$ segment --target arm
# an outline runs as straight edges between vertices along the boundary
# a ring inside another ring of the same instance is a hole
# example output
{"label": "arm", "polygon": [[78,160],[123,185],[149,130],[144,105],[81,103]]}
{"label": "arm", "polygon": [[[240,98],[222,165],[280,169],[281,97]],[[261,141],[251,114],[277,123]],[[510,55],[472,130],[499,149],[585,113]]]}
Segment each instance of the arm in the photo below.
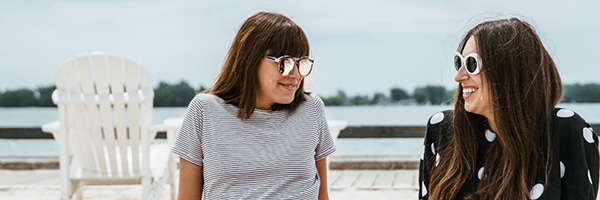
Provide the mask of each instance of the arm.
{"label": "arm", "polygon": [[[556,167],[560,161],[560,173],[560,178],[561,194],[564,199],[586,199],[595,200],[598,190],[598,180],[600,168],[598,147],[599,143],[598,137],[587,122],[577,114],[570,116],[563,116],[553,121],[554,134],[558,134],[559,138],[555,141],[559,142],[560,158],[553,158]],[[557,144],[553,146],[557,149]]]}
{"label": "arm", "polygon": [[319,195],[318,198],[320,200],[327,200],[329,199],[328,192],[328,188],[327,173],[328,169],[327,164],[327,159],[326,157],[318,161],[316,161],[316,166],[320,179]]}
{"label": "arm", "polygon": [[446,129],[444,125],[450,118],[452,112],[446,111],[434,114],[430,117],[427,123],[423,145],[423,150],[420,161],[419,172],[419,188],[418,199],[423,200],[429,200],[429,185],[432,166],[437,156],[436,155],[437,150],[435,148],[440,145],[438,139],[442,133]]}
{"label": "arm", "polygon": [[178,200],[202,199],[203,187],[203,167],[194,164],[180,157],[180,168],[179,183],[178,196]]}

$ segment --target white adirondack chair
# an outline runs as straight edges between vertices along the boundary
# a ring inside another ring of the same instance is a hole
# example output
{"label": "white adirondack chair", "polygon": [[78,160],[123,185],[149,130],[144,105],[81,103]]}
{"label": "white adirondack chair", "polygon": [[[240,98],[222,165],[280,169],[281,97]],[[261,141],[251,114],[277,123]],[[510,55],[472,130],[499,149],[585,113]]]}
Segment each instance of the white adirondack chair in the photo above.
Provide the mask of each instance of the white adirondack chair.
{"label": "white adirondack chair", "polygon": [[[52,95],[53,102],[58,106],[59,120],[42,126],[42,130],[53,134],[60,147],[60,164],[62,199],[70,199],[75,192],[78,199],[82,199],[82,185],[109,185],[142,184],[142,199],[152,199],[166,191],[166,186],[170,186],[171,199],[175,199],[175,186],[174,179],[176,159],[170,151],[168,144],[172,144],[179,124],[151,126],[153,102],[153,89],[151,76],[143,67],[130,60],[101,52],[91,52],[68,60],[59,70],[56,76],[56,89]],[[152,144],[158,131],[166,131],[169,142],[161,144]]]}

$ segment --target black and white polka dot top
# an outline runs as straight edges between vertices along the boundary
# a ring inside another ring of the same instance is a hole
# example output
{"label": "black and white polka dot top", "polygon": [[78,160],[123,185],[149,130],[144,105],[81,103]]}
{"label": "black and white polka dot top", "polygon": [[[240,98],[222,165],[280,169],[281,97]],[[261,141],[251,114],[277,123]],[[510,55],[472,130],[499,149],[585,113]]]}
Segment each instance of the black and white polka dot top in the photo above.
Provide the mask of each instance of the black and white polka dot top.
{"label": "black and white polka dot top", "polygon": [[[598,191],[599,171],[599,139],[587,122],[576,113],[567,109],[555,108],[552,113],[551,126],[552,148],[553,153],[551,170],[549,175],[548,184],[538,183],[530,186],[530,199],[544,200],[555,199],[584,199],[595,200]],[[434,114],[428,121],[424,144],[424,148],[420,162],[419,185],[419,199],[428,200],[428,189],[430,177],[430,170],[445,156],[439,154],[440,138],[447,138],[443,134],[451,134],[450,125],[452,111],[445,111]],[[465,195],[475,192],[480,179],[482,178],[484,169],[483,164],[486,149],[480,149],[477,158],[477,165],[472,177],[462,187],[456,199],[462,199]],[[486,148],[496,140],[496,134],[486,129],[484,139],[480,140],[479,148]],[[433,162],[424,162],[428,160],[433,160]],[[538,176],[543,176],[543,171]]]}

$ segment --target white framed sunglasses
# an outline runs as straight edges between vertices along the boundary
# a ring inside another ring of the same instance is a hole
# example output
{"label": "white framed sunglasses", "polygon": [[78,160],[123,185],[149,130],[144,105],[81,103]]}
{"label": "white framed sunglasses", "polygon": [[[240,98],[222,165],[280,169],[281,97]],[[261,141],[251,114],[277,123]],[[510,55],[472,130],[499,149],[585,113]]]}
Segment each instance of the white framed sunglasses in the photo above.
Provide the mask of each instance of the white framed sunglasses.
{"label": "white framed sunglasses", "polygon": [[455,68],[457,71],[463,66],[465,66],[466,71],[471,75],[475,75],[479,73],[481,69],[482,65],[481,59],[479,55],[476,53],[471,53],[469,54],[465,57],[463,57],[461,53],[457,52],[455,52],[454,59],[454,64]]}
{"label": "white framed sunglasses", "polygon": [[313,59],[308,58],[308,56],[297,58],[288,55],[284,55],[279,57],[267,56],[264,58],[270,61],[278,63],[279,68],[279,72],[280,72],[282,76],[288,76],[291,72],[293,69],[293,67],[297,67],[299,72],[300,76],[304,77],[309,75],[311,72],[313,67],[314,61]]}

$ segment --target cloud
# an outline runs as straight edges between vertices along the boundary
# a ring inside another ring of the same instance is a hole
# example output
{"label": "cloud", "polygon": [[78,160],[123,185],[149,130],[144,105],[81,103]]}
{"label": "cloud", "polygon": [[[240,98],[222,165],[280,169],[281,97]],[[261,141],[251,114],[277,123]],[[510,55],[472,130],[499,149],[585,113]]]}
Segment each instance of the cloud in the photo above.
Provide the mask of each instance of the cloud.
{"label": "cloud", "polygon": [[473,25],[487,19],[509,16],[519,16],[531,20],[555,58],[566,83],[577,81],[593,81],[597,79],[592,74],[600,73],[589,59],[599,55],[600,40],[592,34],[598,32],[600,17],[600,3],[591,0],[561,1],[434,1],[396,1],[388,0],[373,2],[353,0],[349,1],[336,0],[330,1],[246,1],[242,0],[226,1],[44,1],[5,1],[0,7],[0,41],[0,90],[52,84],[55,72],[66,59],[87,51],[101,50],[123,55],[137,61],[148,68],[156,81],[163,80],[171,82],[186,80],[196,87],[200,85],[209,86],[214,80],[236,31],[246,18],[259,11],[271,11],[283,13],[302,26],[309,37],[316,62],[315,67],[317,93],[334,94],[339,88],[350,94],[371,94],[375,91],[387,92],[391,87],[400,86],[410,91],[413,87],[431,84],[454,87],[454,70],[451,66],[451,55],[462,35]]}

